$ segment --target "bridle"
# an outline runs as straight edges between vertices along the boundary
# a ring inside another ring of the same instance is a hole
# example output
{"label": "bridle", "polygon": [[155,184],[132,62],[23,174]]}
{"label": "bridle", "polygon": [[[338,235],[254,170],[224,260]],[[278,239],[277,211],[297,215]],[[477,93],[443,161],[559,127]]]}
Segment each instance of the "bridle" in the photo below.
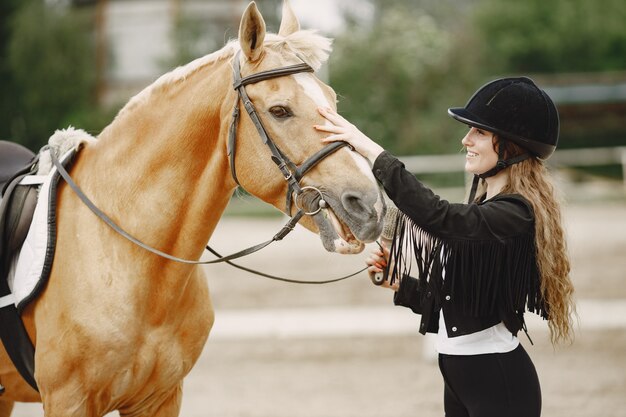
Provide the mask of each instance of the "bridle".
{"label": "bridle", "polygon": [[[278,167],[288,185],[286,200],[286,214],[291,215],[292,201],[298,210],[281,229],[271,239],[224,257],[207,245],[206,249],[219,258],[208,261],[197,261],[180,258],[166,253],[144,243],[125,231],[91,201],[74,181],[59,161],[53,149],[49,148],[51,160],[61,176],[86,206],[99,218],[119,234],[136,245],[154,254],[179,263],[198,265],[212,264],[224,262],[239,269],[272,279],[288,282],[304,284],[322,284],[343,280],[362,272],[365,268],[343,277],[319,281],[294,280],[263,273],[235,264],[232,260],[254,253],[274,242],[281,240],[292,231],[300,219],[305,215],[313,216],[327,206],[322,193],[318,188],[311,186],[300,186],[299,182],[305,174],[322,160],[344,146],[350,146],[345,142],[332,142],[311,156],[299,166],[294,163],[278,148],[265,129],[253,104],[246,93],[245,86],[251,84],[270,79],[302,72],[314,72],[313,68],[304,62],[297,64],[257,73],[242,78],[240,72],[239,51],[233,59],[233,87],[239,94],[233,110],[232,121],[229,130],[228,146],[231,174],[236,183],[241,186],[237,178],[235,164],[236,137],[239,115],[239,106],[240,100],[246,109],[262,140],[268,147],[272,155],[271,159]],[[299,198],[308,190],[319,193],[318,208],[307,212],[299,203]]]}
{"label": "bridle", "polygon": [[[240,112],[238,103],[242,102],[258,132],[264,144],[267,145],[272,155],[271,160],[276,164],[288,185],[286,197],[286,214],[291,215],[292,199],[298,210],[294,218],[304,215],[316,215],[321,209],[326,207],[326,203],[320,190],[312,186],[300,187],[299,182],[305,174],[322,160],[344,146],[350,146],[345,142],[332,142],[308,158],[299,166],[294,163],[282,152],[271,138],[262,123],[255,108],[246,91],[245,86],[270,79],[303,72],[314,72],[313,68],[304,62],[297,64],[256,73],[242,78],[240,68],[240,50],[235,56],[233,62],[233,87],[238,93],[238,98],[233,109],[232,120],[229,131],[228,146],[231,174],[236,183],[240,186],[236,173],[235,159],[236,143],[236,134]],[[312,211],[306,212],[298,203],[298,199],[307,189],[316,192],[320,195],[319,207]],[[295,194],[295,199],[291,198]]]}

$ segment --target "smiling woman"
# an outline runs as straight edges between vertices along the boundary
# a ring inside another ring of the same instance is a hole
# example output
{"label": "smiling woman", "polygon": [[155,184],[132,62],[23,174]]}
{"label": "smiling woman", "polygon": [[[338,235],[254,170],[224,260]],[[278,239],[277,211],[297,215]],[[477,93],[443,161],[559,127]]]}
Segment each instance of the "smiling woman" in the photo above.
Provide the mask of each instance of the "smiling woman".
{"label": "smiling woman", "polygon": [[[497,165],[498,159],[496,136],[491,132],[478,128],[470,126],[469,132],[461,141],[466,150],[466,156],[465,171],[474,175],[481,175]],[[497,187],[493,185],[491,191],[502,189],[502,186]],[[505,178],[501,176],[500,178]]]}
{"label": "smiling woman", "polygon": [[[475,176],[468,204],[451,204],[436,195],[405,169],[404,165],[331,109],[320,111],[331,125],[316,125],[316,129],[330,133],[324,142],[346,141],[371,162],[375,176],[400,211],[391,248],[376,249],[366,261],[371,274],[386,272],[384,286],[396,290],[394,302],[421,315],[420,333],[436,333],[440,368],[444,381],[444,403],[446,416],[491,415],[538,417],[541,411],[541,393],[534,365],[517,338],[518,331],[525,329],[524,313],[527,309],[548,320],[553,343],[573,340],[572,316],[575,312],[568,254],[566,250],[558,201],[543,161],[555,151],[559,133],[559,117],[552,100],[528,77],[497,79],[480,88],[470,99],[465,107],[448,109],[450,116],[471,127],[462,142],[467,151],[465,170]],[[416,263],[417,277],[409,275]],[[476,193],[480,180],[483,187]]]}

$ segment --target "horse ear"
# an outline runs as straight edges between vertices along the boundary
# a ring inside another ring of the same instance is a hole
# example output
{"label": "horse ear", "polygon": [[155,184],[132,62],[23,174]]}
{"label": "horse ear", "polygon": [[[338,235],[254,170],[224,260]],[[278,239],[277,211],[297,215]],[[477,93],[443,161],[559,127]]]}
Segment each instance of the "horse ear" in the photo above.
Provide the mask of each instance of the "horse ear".
{"label": "horse ear", "polygon": [[245,10],[240,23],[239,32],[239,40],[243,53],[245,54],[249,61],[256,61],[260,57],[263,47],[263,43],[266,31],[264,19],[258,10],[254,1],[252,1]]}
{"label": "horse ear", "polygon": [[281,23],[278,35],[286,37],[291,34],[300,30],[300,25],[298,20],[291,7],[289,0],[284,0],[283,3]]}

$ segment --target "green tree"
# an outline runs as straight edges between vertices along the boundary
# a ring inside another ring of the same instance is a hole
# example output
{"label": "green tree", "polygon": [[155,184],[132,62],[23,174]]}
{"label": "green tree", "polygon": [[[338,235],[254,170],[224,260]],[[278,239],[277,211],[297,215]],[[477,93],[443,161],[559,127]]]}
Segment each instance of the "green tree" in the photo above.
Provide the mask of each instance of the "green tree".
{"label": "green tree", "polygon": [[[90,25],[91,17],[64,7],[51,7],[38,0],[32,0],[24,3],[14,16],[11,27],[12,35],[8,46],[7,61],[15,96],[11,97],[17,113],[10,124],[9,139],[18,141],[35,150],[45,143],[54,130],[75,122],[72,118],[72,114],[86,114],[84,109],[96,105],[93,101],[95,84],[94,51]],[[8,99],[2,91],[4,100]]]}
{"label": "green tree", "polygon": [[[529,74],[540,79],[546,79],[550,82],[570,83],[574,78],[579,83],[602,83],[611,78],[624,79],[619,73],[626,70],[626,3],[622,0],[600,0],[592,2],[584,0],[528,0],[521,2],[511,2],[507,0],[482,0],[476,9],[475,25],[482,49],[484,71],[489,74]],[[557,103],[561,116],[561,128],[560,147],[570,147],[617,146],[626,144],[626,125],[624,121],[624,104],[617,102],[600,103]]]}
{"label": "green tree", "polygon": [[622,70],[626,69],[626,2],[622,0],[599,0],[595,1],[581,0],[529,0],[513,2],[508,0],[482,0],[476,10],[476,25],[484,50],[486,71],[494,73],[509,72],[531,73],[584,72]]}
{"label": "green tree", "polygon": [[8,62],[8,48],[11,36],[11,20],[18,8],[19,0],[3,0],[0,4],[0,139],[10,139],[12,136],[12,122],[17,115],[15,103],[15,98],[17,94],[12,72]]}
{"label": "green tree", "polygon": [[[538,79],[562,79],[562,73],[587,73],[626,70],[626,3],[622,0],[600,0],[594,3],[583,0],[528,0],[517,2],[506,0],[369,0],[373,10],[371,21],[363,23],[363,18],[353,11],[348,17],[351,26],[337,38],[330,64],[330,82],[340,96],[339,110],[372,137],[396,154],[446,152],[457,151],[464,127],[449,120],[445,112],[448,107],[463,105],[473,91],[488,80],[507,75],[526,74]],[[579,121],[576,116],[584,108],[568,109],[562,106],[562,145],[567,146],[609,146],[626,143],[626,135],[622,110],[585,107],[585,114],[596,113]]]}
{"label": "green tree", "polygon": [[454,12],[446,2],[438,3],[436,8],[431,4],[427,10],[416,7],[413,2],[397,1],[378,7],[373,19],[368,25],[355,21],[336,41],[330,64],[330,81],[340,97],[339,110],[365,132],[391,151],[400,154],[451,152],[459,149],[459,140],[462,130],[447,118],[446,108],[463,104],[477,77],[474,56],[466,53],[462,49],[472,50],[473,38],[460,29],[460,25],[462,9],[456,9],[456,19],[447,14],[447,20],[436,17],[441,14],[443,5],[448,12]]}
{"label": "green tree", "polygon": [[[229,39],[236,39],[238,35],[239,21],[231,19],[208,24],[205,16],[195,14],[186,10],[182,7],[170,34],[173,46],[173,50],[168,56],[161,60],[160,66],[166,71],[176,66],[185,64],[191,61],[221,48]],[[282,0],[256,0],[257,6],[262,14],[266,23],[267,30],[274,33],[278,32],[280,21]]]}

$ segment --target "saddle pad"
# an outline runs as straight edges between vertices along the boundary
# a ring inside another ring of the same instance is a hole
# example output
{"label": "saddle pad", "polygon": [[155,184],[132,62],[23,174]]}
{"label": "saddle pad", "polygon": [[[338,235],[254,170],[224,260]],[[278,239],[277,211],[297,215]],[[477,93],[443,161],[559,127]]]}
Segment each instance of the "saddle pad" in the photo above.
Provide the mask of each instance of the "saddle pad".
{"label": "saddle pad", "polygon": [[[56,191],[60,176],[56,168],[54,166],[47,175],[27,176],[20,182],[34,184],[41,183],[32,222],[24,243],[19,253],[12,262],[8,276],[8,281],[13,297],[12,301],[20,313],[27,304],[36,297],[48,279],[54,257],[56,240]],[[67,152],[60,158],[60,162],[65,166],[69,163],[77,151],[77,147]]]}

